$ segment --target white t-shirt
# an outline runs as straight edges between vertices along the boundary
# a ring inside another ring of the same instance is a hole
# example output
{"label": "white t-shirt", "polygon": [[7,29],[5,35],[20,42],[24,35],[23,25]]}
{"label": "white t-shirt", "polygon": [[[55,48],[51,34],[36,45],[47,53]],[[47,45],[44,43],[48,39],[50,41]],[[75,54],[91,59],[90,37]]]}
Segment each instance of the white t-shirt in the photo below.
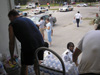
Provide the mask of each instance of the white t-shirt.
{"label": "white t-shirt", "polygon": [[81,19],[82,17],[83,16],[79,13],[76,13],[75,16],[76,19]]}
{"label": "white t-shirt", "polygon": [[41,28],[39,29],[44,28],[45,21],[43,20],[42,19],[39,23],[39,28]]}
{"label": "white t-shirt", "polygon": [[62,54],[62,60],[65,62],[74,60],[72,58],[73,53],[68,49]]}
{"label": "white t-shirt", "polygon": [[82,50],[82,56],[79,66],[79,72],[80,74],[87,73],[99,73],[100,75],[100,30],[93,30],[89,32],[81,39],[81,41],[79,43],[77,48],[81,50]]}
{"label": "white t-shirt", "polygon": [[51,31],[51,23],[50,22],[46,24],[46,26],[47,28],[50,27],[50,29],[46,29],[47,32],[50,32]]}

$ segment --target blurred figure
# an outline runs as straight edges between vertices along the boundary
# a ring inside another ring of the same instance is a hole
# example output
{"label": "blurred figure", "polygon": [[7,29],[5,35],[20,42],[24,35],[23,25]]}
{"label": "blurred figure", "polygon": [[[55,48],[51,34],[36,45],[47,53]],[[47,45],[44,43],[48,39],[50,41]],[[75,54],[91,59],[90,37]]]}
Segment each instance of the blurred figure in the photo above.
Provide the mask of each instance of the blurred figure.
{"label": "blurred figure", "polygon": [[50,8],[50,3],[47,3],[48,7],[49,10]]}
{"label": "blurred figure", "polygon": [[51,29],[52,27],[50,22],[49,19],[46,19],[46,24],[47,22],[46,27],[46,31],[48,36],[49,46],[51,46],[52,39],[51,38]]}
{"label": "blurred figure", "polygon": [[96,30],[97,25],[100,23],[100,18],[97,12],[96,15],[96,16],[93,21],[93,24]]}
{"label": "blurred figure", "polygon": [[[37,75],[38,75],[37,72],[37,68],[36,66],[34,54],[37,48],[45,46],[44,45],[44,41],[42,36],[40,32],[37,28],[35,24],[30,19],[26,18],[24,18],[20,17],[17,11],[13,9],[14,10],[12,10],[8,13],[9,21],[10,19],[9,30],[9,48],[11,57],[12,65],[14,61],[14,53],[15,41],[15,37],[18,39],[21,44],[21,74],[19,75],[28,75],[28,65],[33,65],[34,63],[34,69]],[[39,60],[43,60],[43,58],[39,58]],[[39,57],[43,57],[43,53],[42,56]]]}
{"label": "blurred figure", "polygon": [[[53,56],[53,54],[49,51],[44,51],[44,60],[47,56],[48,57],[52,58]],[[49,48],[49,44],[46,42],[44,42],[44,47],[45,47]]]}
{"label": "blurred figure", "polygon": [[51,36],[53,36],[53,19],[52,14],[49,14],[49,20],[51,24],[51,28],[52,26],[51,31]]}
{"label": "blurred figure", "polygon": [[99,42],[100,38],[100,24],[99,24],[96,29],[97,30],[92,30],[90,31],[86,34],[85,35],[80,41],[78,44],[77,48],[76,48],[74,53],[73,56],[73,60],[76,64],[76,62],[78,58],[78,57],[81,53],[82,51],[82,55],[80,63],[78,67],[79,69],[79,74],[82,75],[100,75],[100,65],[99,67],[100,63],[99,64],[100,60],[100,40]]}
{"label": "blurred figure", "polygon": [[80,20],[82,20],[82,16],[79,11],[75,14],[74,19],[76,19],[77,25],[78,28],[79,26]]}
{"label": "blurred figure", "polygon": [[42,18],[41,16],[40,21],[38,25],[40,31],[43,37],[44,40],[44,29],[45,21],[43,20],[43,16]]}
{"label": "blurred figure", "polygon": [[62,54],[62,58],[64,62],[70,61],[74,61],[73,60],[72,56],[73,58],[74,47],[75,47],[73,43],[71,42],[70,41],[67,45],[67,50]]}

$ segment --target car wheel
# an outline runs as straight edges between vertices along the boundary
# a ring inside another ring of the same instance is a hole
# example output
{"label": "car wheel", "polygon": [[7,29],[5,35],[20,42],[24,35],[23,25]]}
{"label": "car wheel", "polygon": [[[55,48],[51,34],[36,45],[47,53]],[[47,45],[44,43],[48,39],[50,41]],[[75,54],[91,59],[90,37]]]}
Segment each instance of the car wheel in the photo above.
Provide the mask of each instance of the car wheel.
{"label": "car wheel", "polygon": [[67,13],[68,9],[66,9],[66,11]]}
{"label": "car wheel", "polygon": [[42,11],[39,12],[42,13]]}

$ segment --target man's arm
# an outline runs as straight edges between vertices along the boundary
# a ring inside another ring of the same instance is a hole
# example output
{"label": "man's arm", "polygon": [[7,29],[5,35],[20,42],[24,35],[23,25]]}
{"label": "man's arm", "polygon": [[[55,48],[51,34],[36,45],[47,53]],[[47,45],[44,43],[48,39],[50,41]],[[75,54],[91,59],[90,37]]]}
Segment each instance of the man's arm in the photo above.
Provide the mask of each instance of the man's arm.
{"label": "man's arm", "polygon": [[74,53],[73,54],[73,62],[75,62],[77,66],[77,62],[78,57],[81,53],[82,51],[80,49],[76,48]]}
{"label": "man's arm", "polygon": [[11,60],[13,60],[14,51],[15,41],[15,36],[14,35],[12,26],[10,24],[9,29],[9,49],[11,57]]}

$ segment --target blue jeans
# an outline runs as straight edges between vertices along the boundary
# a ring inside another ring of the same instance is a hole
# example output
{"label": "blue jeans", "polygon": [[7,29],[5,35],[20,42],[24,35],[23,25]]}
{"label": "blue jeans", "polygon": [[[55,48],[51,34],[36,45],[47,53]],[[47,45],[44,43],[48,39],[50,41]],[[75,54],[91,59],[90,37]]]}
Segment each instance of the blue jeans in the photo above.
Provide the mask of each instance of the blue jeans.
{"label": "blue jeans", "polygon": [[48,37],[48,41],[51,42],[52,41],[51,36],[51,31],[49,31],[48,33],[47,31]]}
{"label": "blue jeans", "polygon": [[78,28],[79,26],[80,19],[76,19],[77,25]]}

